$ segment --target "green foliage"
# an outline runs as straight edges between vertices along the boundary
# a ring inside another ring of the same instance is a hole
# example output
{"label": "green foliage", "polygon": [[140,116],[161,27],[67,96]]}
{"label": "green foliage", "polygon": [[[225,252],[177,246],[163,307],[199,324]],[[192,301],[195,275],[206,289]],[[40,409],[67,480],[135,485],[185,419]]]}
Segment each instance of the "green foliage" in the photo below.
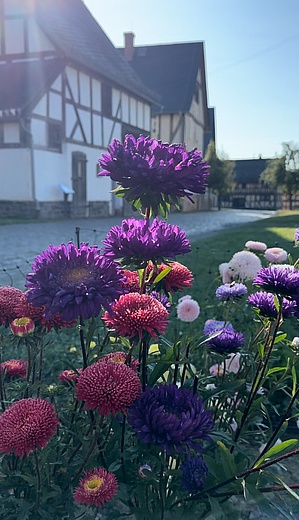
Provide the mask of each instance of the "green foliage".
{"label": "green foliage", "polygon": [[205,159],[210,166],[210,173],[208,179],[208,184],[209,188],[213,190],[219,197],[228,193],[233,189],[234,185],[234,165],[233,161],[221,160],[217,155],[214,141],[210,141],[206,152]]}

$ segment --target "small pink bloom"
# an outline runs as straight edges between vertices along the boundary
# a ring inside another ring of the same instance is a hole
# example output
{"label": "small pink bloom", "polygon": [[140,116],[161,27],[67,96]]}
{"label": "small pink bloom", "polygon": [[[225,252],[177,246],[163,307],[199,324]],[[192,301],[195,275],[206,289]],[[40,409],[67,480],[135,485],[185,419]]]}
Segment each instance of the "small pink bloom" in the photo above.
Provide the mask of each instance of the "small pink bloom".
{"label": "small pink bloom", "polygon": [[230,283],[231,281],[231,277],[228,265],[230,264],[226,263],[221,263],[219,266],[219,272],[222,278],[223,283]]}
{"label": "small pink bloom", "polygon": [[27,372],[28,362],[24,360],[22,360],[10,359],[10,360],[2,362],[0,365],[0,372],[4,372],[5,370],[5,376],[8,377],[14,377],[25,378]]}
{"label": "small pink bloom", "polygon": [[288,253],[283,249],[278,247],[272,247],[274,248],[269,248],[265,251],[264,255],[267,261],[271,262],[272,263],[280,263],[286,261],[288,257]]}
{"label": "small pink bloom", "polygon": [[64,370],[58,375],[58,379],[63,382],[75,382],[75,384],[78,380],[84,369],[80,368],[76,371],[71,369]]}
{"label": "small pink bloom", "polygon": [[267,249],[267,245],[265,243],[257,241],[252,241],[250,240],[245,243],[245,247],[252,250],[256,251],[263,252]]}
{"label": "small pink bloom", "polygon": [[217,377],[222,376],[224,371],[223,372],[223,367],[220,366],[222,365],[217,364],[213,364],[209,369],[210,374],[213,376]]}
{"label": "small pink bloom", "polygon": [[231,372],[236,373],[239,371],[240,367],[240,359],[241,357],[239,353],[231,353],[225,360],[225,365],[226,371],[230,373]]}
{"label": "small pink bloom", "polygon": [[20,318],[16,318],[10,322],[10,328],[11,330],[14,335],[22,337],[27,335],[33,332],[35,328],[35,326],[34,321],[30,318],[26,317],[22,317]]}
{"label": "small pink bloom", "polygon": [[196,301],[191,298],[186,298],[188,299],[184,299],[178,303],[177,308],[177,318],[184,322],[192,322],[197,319],[200,313],[200,309],[199,305]]}

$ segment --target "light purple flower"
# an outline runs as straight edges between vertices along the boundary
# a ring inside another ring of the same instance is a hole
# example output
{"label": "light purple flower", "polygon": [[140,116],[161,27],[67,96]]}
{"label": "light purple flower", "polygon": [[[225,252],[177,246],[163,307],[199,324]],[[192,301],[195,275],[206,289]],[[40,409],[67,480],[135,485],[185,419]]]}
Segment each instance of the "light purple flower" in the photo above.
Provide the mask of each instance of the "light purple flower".
{"label": "light purple flower", "polygon": [[240,283],[236,283],[232,282],[231,284],[224,284],[218,287],[216,291],[216,297],[220,299],[221,300],[230,300],[242,297],[243,295],[247,294],[247,288],[244,284]]}
{"label": "light purple flower", "polygon": [[228,329],[233,330],[232,326],[229,322],[221,321],[213,319],[208,319],[210,320],[206,320],[203,331],[204,335],[209,335],[213,333],[223,329],[224,328]]}
{"label": "light purple flower", "polygon": [[299,271],[291,265],[285,264],[280,265],[271,265],[268,267],[260,269],[257,275],[254,279],[253,284],[260,287],[265,290],[277,294],[288,296],[299,296]]}
{"label": "light purple flower", "polygon": [[178,205],[180,198],[186,197],[193,202],[191,197],[192,193],[204,194],[207,186],[208,164],[203,161],[201,152],[194,149],[188,152],[185,145],[164,143],[141,135],[137,140],[133,135],[127,134],[123,144],[115,138],[108,148],[108,153],[104,153],[99,160],[100,166],[104,169],[98,175],[103,176],[110,176],[118,185],[115,195],[123,196],[138,209],[151,207],[154,215],[158,215],[159,209],[166,215],[169,210],[168,205],[172,203]]}

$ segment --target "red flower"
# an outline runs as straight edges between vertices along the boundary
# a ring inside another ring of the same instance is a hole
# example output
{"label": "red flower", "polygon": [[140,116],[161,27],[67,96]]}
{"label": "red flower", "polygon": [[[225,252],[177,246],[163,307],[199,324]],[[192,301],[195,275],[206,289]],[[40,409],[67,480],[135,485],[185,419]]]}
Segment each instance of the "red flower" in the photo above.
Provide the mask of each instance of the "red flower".
{"label": "red flower", "polygon": [[25,378],[27,372],[28,362],[24,360],[19,360],[11,359],[9,360],[1,363],[0,366],[0,372],[5,372],[5,376],[8,377],[14,377]]}
{"label": "red flower", "polygon": [[123,274],[125,278],[124,282],[122,282],[123,287],[129,291],[130,292],[139,292],[140,290],[140,286],[138,273],[137,271],[123,270]]}
{"label": "red flower", "polygon": [[0,289],[0,324],[6,325],[12,320],[18,316],[16,313],[16,309],[20,301],[23,297],[23,292],[16,288],[8,286],[2,286]]}
{"label": "red flower", "polygon": [[18,318],[15,318],[15,319],[11,321],[10,326],[11,331],[14,335],[22,337],[32,333],[34,331],[35,327],[34,321],[31,318],[27,317],[22,317]]}
{"label": "red flower", "polygon": [[115,303],[112,310],[113,314],[105,313],[103,318],[107,326],[116,331],[119,335],[132,337],[137,336],[141,339],[144,331],[156,339],[158,333],[163,334],[168,324],[169,313],[161,302],[149,295],[134,293],[130,293],[122,296]]}
{"label": "red flower", "polygon": [[22,458],[24,454],[28,455],[32,449],[45,447],[48,441],[55,433],[58,422],[55,410],[53,405],[47,401],[39,398],[28,398],[15,402],[0,415],[0,452],[4,452],[8,454],[13,452]]}
{"label": "red flower", "polygon": [[92,470],[85,472],[85,477],[81,479],[78,487],[74,491],[74,499],[76,503],[80,503],[102,507],[104,503],[109,501],[117,494],[118,486],[117,480],[114,474],[107,471],[103,468],[95,468]]}
{"label": "red flower", "polygon": [[122,363],[116,363],[99,361],[85,369],[80,377],[76,386],[77,396],[78,400],[86,401],[85,408],[98,409],[98,413],[106,416],[110,413],[116,414],[117,412],[121,412],[125,413],[127,409],[139,396],[141,392],[141,383],[136,373],[129,367]]}
{"label": "red flower", "polygon": [[[125,364],[127,357],[126,353],[124,352],[114,352],[104,356],[104,357],[99,360],[99,362],[111,362]],[[132,357],[129,367],[134,370],[136,372],[138,371],[139,363],[139,362],[136,358]]]}
{"label": "red flower", "polygon": [[72,382],[77,382],[79,378],[83,371],[83,369],[80,369],[80,368],[75,371],[76,370],[68,369],[63,371],[58,375],[58,379],[62,381],[63,382],[69,382],[74,381]]}
{"label": "red flower", "polygon": [[161,286],[168,292],[174,293],[179,290],[192,286],[193,275],[191,271],[187,267],[182,264],[178,262],[172,262],[167,265],[166,264],[162,264],[158,267],[159,273],[169,266],[171,269],[167,275],[161,280]]}

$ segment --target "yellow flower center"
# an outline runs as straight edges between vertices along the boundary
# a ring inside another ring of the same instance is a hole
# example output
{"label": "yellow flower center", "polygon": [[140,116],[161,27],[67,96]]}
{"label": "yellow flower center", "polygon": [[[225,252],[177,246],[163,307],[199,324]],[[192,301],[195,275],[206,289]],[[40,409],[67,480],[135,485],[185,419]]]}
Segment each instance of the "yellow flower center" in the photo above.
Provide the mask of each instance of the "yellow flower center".
{"label": "yellow flower center", "polygon": [[104,481],[104,479],[100,477],[96,476],[94,476],[87,480],[84,484],[85,489],[88,491],[94,491],[99,489],[102,485]]}
{"label": "yellow flower center", "polygon": [[64,273],[64,280],[68,283],[72,284],[77,283],[79,283],[83,281],[90,275],[90,271],[89,271],[84,267],[78,267],[80,268],[76,268],[68,270]]}
{"label": "yellow flower center", "polygon": [[13,320],[14,325],[19,326],[24,326],[30,323],[31,321],[31,319],[27,317],[20,317],[22,318],[17,318]]}

